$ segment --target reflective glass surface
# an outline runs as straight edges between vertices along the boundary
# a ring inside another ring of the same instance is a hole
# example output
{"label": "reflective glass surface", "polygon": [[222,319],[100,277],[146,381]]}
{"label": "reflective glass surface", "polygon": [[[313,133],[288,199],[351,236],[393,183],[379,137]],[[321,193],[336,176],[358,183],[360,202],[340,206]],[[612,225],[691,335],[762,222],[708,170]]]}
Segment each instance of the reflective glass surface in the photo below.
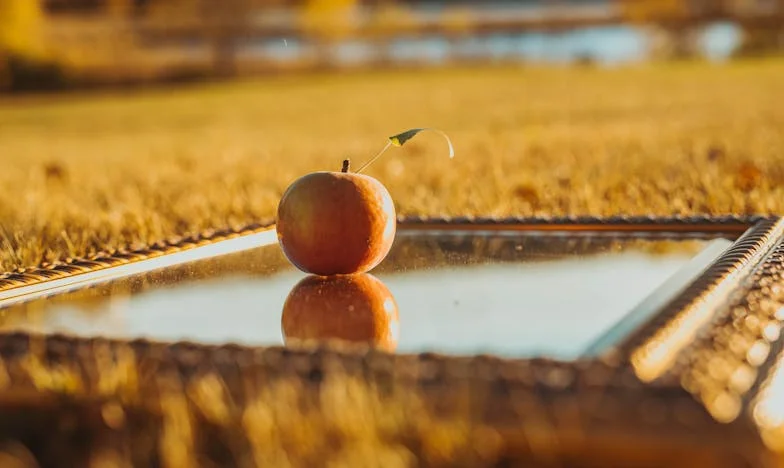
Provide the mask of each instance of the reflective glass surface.
{"label": "reflective glass surface", "polygon": [[256,247],[142,272],[42,299],[37,299],[0,310],[0,330],[29,330],[91,336],[185,340],[213,344],[230,342],[251,345],[297,345],[306,339],[368,342],[399,354],[430,351],[448,354],[495,354],[510,357],[545,356],[566,359],[601,352],[651,316],[733,243],[722,236],[677,234],[646,236],[617,233],[584,233],[505,231],[400,230],[390,255],[368,276],[328,280],[312,278],[290,266],[274,240]]}

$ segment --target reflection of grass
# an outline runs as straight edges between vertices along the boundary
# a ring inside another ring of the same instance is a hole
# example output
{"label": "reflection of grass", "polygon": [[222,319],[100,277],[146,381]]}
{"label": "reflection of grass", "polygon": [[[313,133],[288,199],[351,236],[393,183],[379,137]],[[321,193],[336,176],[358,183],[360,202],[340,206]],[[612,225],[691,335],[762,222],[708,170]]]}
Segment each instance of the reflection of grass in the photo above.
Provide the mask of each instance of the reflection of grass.
{"label": "reflection of grass", "polygon": [[[573,379],[575,371],[540,359],[514,369],[491,358],[458,360],[447,367],[439,356],[385,358],[379,354],[348,356],[343,361],[331,352],[304,351],[216,349],[198,350],[186,345],[167,349],[154,344],[119,344],[101,340],[76,342],[61,339],[23,344],[12,338],[6,346],[8,358],[0,361],[0,371],[15,375],[0,394],[0,410],[6,416],[0,426],[2,440],[56,431],[57,437],[37,437],[28,449],[57,459],[57,465],[85,466],[84,457],[104,461],[106,466],[123,466],[122,460],[140,466],[547,466],[580,466],[586,459],[598,465],[638,466],[642,460],[657,466],[674,466],[675,453],[687,459],[696,454],[715,462],[700,446],[689,447],[681,425],[674,424],[672,431],[651,430],[650,424],[627,418],[595,424],[590,421],[604,407],[630,411],[640,405],[634,387],[604,387],[611,374],[603,365],[586,366],[583,376]],[[575,405],[563,403],[578,390],[585,398]],[[708,442],[716,432],[700,430],[697,442]],[[596,400],[615,402],[594,409]],[[577,383],[590,376],[591,386]],[[67,443],[78,433],[79,443]],[[648,438],[627,437],[647,433]]]}
{"label": "reflection of grass", "polygon": [[759,61],[720,66],[685,64],[614,70],[518,69],[448,70],[286,78],[121,96],[15,100],[0,104],[0,136],[3,166],[0,183],[7,195],[0,200],[0,271],[133,242],[149,243],[172,234],[272,217],[280,193],[297,176],[316,169],[338,169],[344,155],[361,161],[379,149],[387,135],[422,124],[447,130],[458,150],[455,160],[447,160],[443,139],[424,136],[386,155],[368,171],[388,185],[401,214],[564,215],[653,214],[781,212],[784,207],[784,167],[779,162],[784,143],[784,109],[775,97],[784,94],[784,61]]}
{"label": "reflection of grass", "polygon": [[389,273],[403,272],[418,268],[435,268],[444,266],[484,264],[488,262],[523,262],[527,263],[544,262],[580,257],[588,257],[621,252],[635,252],[652,256],[695,255],[705,247],[705,241],[696,239],[658,238],[617,238],[606,236],[534,236],[512,237],[500,235],[484,237],[467,235],[469,236],[432,237],[428,236],[421,238],[398,236],[395,246],[385,260],[373,271]]}
{"label": "reflection of grass", "polygon": [[[245,457],[251,463],[238,466],[321,466],[327,460],[339,466],[364,466],[372,459],[380,466],[412,466],[415,453],[423,460],[449,460],[457,449],[472,458],[470,431],[464,423],[451,421],[449,417],[434,415],[423,406],[422,398],[399,386],[380,392],[378,386],[340,371],[317,386],[286,378],[274,378],[254,381],[256,372],[241,380],[246,394],[239,398],[228,394],[219,375],[206,371],[182,381],[167,372],[155,378],[138,381],[138,364],[156,364],[154,360],[127,361],[123,355],[118,361],[124,375],[107,368],[98,372],[104,384],[99,391],[89,392],[75,366],[48,367],[39,359],[28,357],[21,365],[42,390],[52,390],[75,398],[55,399],[31,395],[22,400],[0,397],[0,407],[18,429],[9,433],[33,433],[68,423],[90,443],[77,449],[69,449],[73,444],[40,444],[31,449],[50,457],[59,455],[58,463],[82,467],[84,455],[103,456],[113,461],[127,460],[127,455],[113,446],[124,440],[138,465],[191,466],[197,461],[212,466],[234,466]],[[112,403],[101,405],[101,397],[117,398],[130,405],[124,408]],[[155,380],[165,391],[152,395],[152,384]],[[112,428],[107,408],[121,425]],[[414,411],[418,418],[407,417]]]}

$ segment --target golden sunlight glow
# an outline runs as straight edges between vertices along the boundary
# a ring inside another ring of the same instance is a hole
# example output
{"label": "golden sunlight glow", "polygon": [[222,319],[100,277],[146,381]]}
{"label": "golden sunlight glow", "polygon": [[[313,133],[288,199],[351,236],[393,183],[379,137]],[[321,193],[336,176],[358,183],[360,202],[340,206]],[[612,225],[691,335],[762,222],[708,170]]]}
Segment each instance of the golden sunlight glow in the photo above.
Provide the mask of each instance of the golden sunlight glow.
{"label": "golden sunlight glow", "polygon": [[671,365],[682,348],[692,340],[698,329],[710,320],[716,305],[730,290],[738,273],[737,269],[733,274],[727,276],[722,284],[726,287],[718,287],[689,307],[662,328],[658,330],[656,334],[640,347],[635,350],[631,357],[631,362],[638,377],[642,380],[648,382],[660,377]]}
{"label": "golden sunlight glow", "polygon": [[775,450],[784,450],[784,359],[784,355],[779,355],[776,364],[755,400],[752,408],[754,420],[759,427],[766,445]]}
{"label": "golden sunlight glow", "polygon": [[[630,359],[638,378],[647,382],[654,380],[664,374],[671,366],[684,346],[691,342],[700,328],[710,321],[714,312],[735,288],[737,284],[747,272],[745,267],[749,265],[755,265],[767,251],[761,248],[743,264],[727,274],[718,285],[686,307],[673,319],[659,330],[641,346],[634,350]],[[784,230],[784,223],[780,219],[770,231],[768,238],[779,238]],[[750,358],[757,358],[762,355],[766,355],[767,351],[761,347],[752,349]]]}

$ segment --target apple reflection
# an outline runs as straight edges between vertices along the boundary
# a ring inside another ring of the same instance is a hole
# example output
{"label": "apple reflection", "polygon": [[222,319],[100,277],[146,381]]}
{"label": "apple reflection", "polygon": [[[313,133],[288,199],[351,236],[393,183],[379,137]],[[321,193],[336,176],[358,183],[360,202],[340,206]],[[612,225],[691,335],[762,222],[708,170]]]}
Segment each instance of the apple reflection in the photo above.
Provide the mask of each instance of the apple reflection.
{"label": "apple reflection", "polygon": [[281,320],[284,342],[288,345],[305,342],[334,340],[359,344],[365,344],[388,351],[393,351],[397,348],[399,319],[398,308],[393,296],[385,284],[371,274],[359,274],[324,277],[313,275],[307,276],[294,286],[285,301]]}

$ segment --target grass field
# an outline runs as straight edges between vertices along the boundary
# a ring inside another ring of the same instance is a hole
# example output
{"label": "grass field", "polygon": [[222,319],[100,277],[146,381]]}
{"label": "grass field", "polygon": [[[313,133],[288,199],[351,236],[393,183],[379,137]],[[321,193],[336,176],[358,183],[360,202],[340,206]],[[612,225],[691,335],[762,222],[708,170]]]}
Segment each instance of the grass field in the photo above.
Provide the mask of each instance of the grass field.
{"label": "grass field", "polygon": [[778,213],[784,211],[784,59],[714,65],[687,63],[613,69],[567,68],[488,68],[298,76],[169,90],[81,96],[0,99],[0,188],[0,272],[132,243],[148,243],[176,234],[272,218],[280,194],[295,177],[314,170],[339,170],[342,158],[351,157],[355,166],[381,149],[387,136],[412,127],[436,126],[451,135],[458,155],[450,162],[442,138],[425,132],[402,148],[393,149],[367,171],[387,184],[401,214],[564,215],[731,213]]}

